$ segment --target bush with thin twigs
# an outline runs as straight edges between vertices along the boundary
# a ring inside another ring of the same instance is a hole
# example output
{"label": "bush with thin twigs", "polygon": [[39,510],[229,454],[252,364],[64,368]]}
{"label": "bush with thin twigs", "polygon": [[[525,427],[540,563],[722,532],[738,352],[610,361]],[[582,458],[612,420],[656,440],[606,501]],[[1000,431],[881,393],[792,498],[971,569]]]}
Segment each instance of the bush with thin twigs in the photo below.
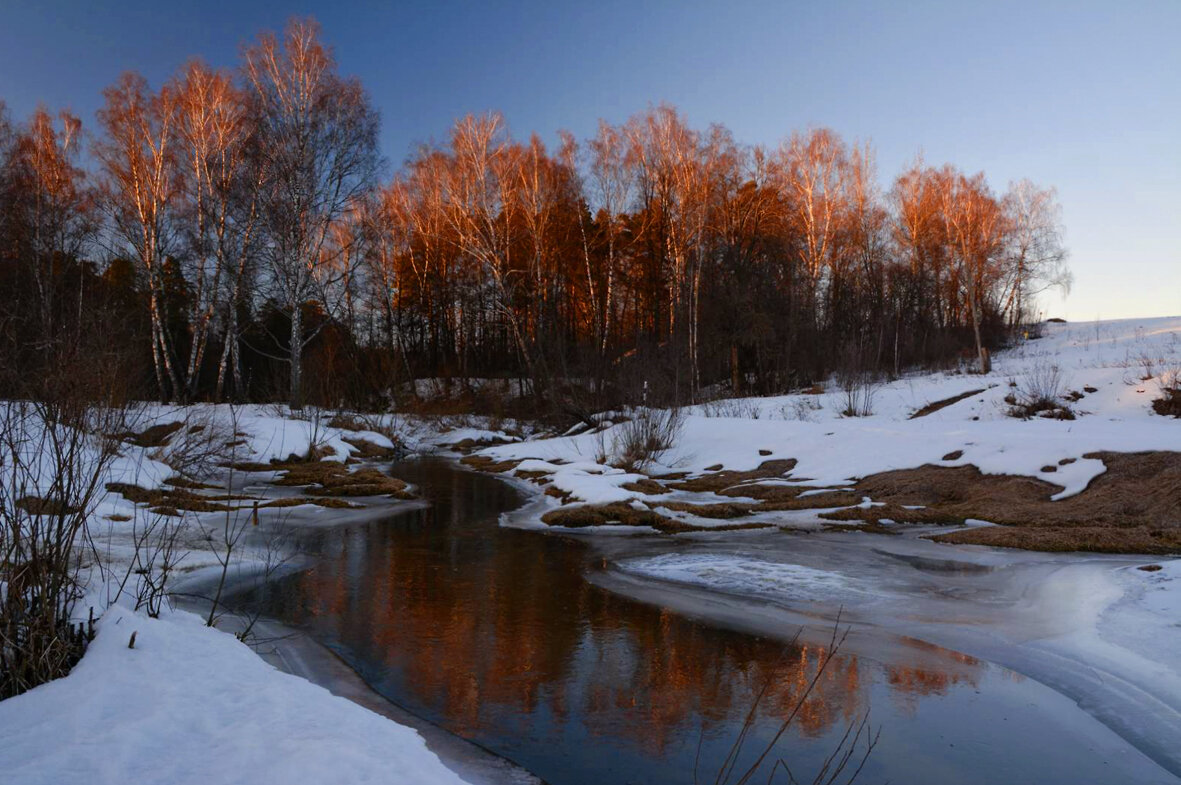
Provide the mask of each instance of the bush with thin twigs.
{"label": "bush with thin twigs", "polygon": [[1010,405],[1009,416],[1022,419],[1037,417],[1050,419],[1073,420],[1075,416],[1072,410],[1063,403],[1064,383],[1061,370],[1057,365],[1043,362],[1038,362],[1026,370],[1017,385],[1016,389],[1004,399]]}
{"label": "bush with thin twigs", "polygon": [[235,447],[241,444],[236,431],[215,413],[198,410],[190,410],[176,431],[148,457],[166,464],[178,474],[193,479],[203,479],[213,474],[218,468],[231,462],[230,457]]}
{"label": "bush with thin twigs", "polygon": [[842,394],[841,400],[842,406],[840,413],[846,417],[867,417],[873,415],[873,405],[879,383],[877,377],[871,371],[858,369],[843,371],[837,375],[837,381]]}
{"label": "bush with thin twigs", "polygon": [[132,523],[132,556],[127,565],[110,604],[114,604],[125,591],[135,596],[135,611],[144,610],[150,618],[158,618],[165,605],[170,605],[169,585],[180,564],[188,554],[181,549],[181,534],[186,529],[182,517],[167,516],[152,512],[141,525],[140,510],[136,510]]}
{"label": "bush with thin twigs", "polygon": [[804,422],[816,422],[819,418],[819,413],[823,407],[816,396],[808,395],[804,395],[793,398],[788,404],[781,407],[780,412],[782,419]]}
{"label": "bush with thin twigs", "polygon": [[1157,373],[1157,367],[1164,362],[1163,358],[1152,355],[1147,352],[1141,352],[1136,359],[1137,364],[1140,366],[1141,370],[1139,381],[1148,381],[1156,377]]}
{"label": "bush with thin twigs", "polygon": [[67,394],[38,402],[0,402],[0,588],[0,700],[20,693],[66,674],[82,655],[93,633],[92,625],[74,624],[73,613],[82,593],[80,554],[89,537],[88,520],[104,494],[103,480],[118,451],[118,441],[109,435],[127,430],[125,411],[119,407],[96,404]]}
{"label": "bush with thin twigs", "polygon": [[1162,373],[1160,386],[1161,396],[1153,401],[1152,405],[1155,412],[1162,415],[1181,418],[1181,365],[1170,369]]}
{"label": "bush with thin twigs", "polygon": [[748,398],[732,398],[728,399],[719,399],[702,404],[701,411],[705,417],[718,418],[729,418],[759,420],[761,413],[761,408],[755,400]]}
{"label": "bush with thin twigs", "polygon": [[[657,460],[675,444],[683,425],[682,409],[674,407],[667,409],[638,408],[630,411],[629,419],[607,431],[599,431],[596,461],[631,471],[639,471]],[[606,445],[609,436],[610,446]]]}

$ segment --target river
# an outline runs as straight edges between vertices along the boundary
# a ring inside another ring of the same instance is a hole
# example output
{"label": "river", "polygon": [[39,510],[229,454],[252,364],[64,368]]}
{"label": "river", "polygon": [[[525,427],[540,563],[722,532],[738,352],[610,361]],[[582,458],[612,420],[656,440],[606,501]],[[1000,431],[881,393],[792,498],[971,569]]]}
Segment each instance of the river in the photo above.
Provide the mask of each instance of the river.
{"label": "river", "polygon": [[[235,597],[237,606],[261,606],[266,615],[303,630],[338,653],[374,690],[399,705],[534,772],[552,785],[713,782],[749,715],[753,718],[735,772],[764,750],[793,707],[800,706],[770,760],[783,759],[798,780],[809,783],[848,730],[866,714],[881,736],[857,782],[934,783],[1159,783],[1180,781],[1065,695],[993,662],[864,624],[881,610],[882,596],[861,590],[840,598],[856,628],[834,655],[829,637],[833,608],[820,604],[815,614],[784,609],[773,602],[733,605],[707,592],[650,581],[613,564],[718,552],[723,547],[709,538],[621,537],[582,538],[499,526],[499,516],[522,505],[521,493],[497,478],[463,470],[440,458],[400,461],[390,472],[418,486],[430,507],[399,512],[379,521],[301,532],[300,548],[311,557],[307,567]],[[775,534],[747,536],[739,547],[755,553],[778,547],[824,552],[824,540]],[[813,692],[803,695],[820,662],[832,655]],[[953,591],[936,602],[956,603]]]}

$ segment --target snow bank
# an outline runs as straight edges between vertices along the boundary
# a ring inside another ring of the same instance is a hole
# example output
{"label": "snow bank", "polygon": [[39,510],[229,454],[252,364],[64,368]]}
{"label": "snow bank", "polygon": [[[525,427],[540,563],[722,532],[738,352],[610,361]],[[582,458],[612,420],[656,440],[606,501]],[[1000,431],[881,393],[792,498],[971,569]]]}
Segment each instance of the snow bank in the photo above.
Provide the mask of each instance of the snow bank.
{"label": "snow bank", "polygon": [[[178,611],[154,620],[114,607],[105,613],[90,649],[70,675],[0,703],[0,769],[6,781],[28,785],[73,782],[120,785],[130,782],[263,784],[268,783],[462,783],[433,753],[415,731],[394,723],[306,681],[271,668],[234,637],[204,626],[198,616]],[[137,632],[135,650],[126,646],[133,631]]]}

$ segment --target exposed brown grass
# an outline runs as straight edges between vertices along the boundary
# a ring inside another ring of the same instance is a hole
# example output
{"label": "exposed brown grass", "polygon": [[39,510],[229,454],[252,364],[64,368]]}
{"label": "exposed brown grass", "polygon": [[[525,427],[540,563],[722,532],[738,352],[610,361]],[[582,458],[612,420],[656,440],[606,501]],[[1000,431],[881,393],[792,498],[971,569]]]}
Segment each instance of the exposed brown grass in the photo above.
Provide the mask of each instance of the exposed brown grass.
{"label": "exposed brown grass", "polygon": [[491,457],[483,455],[469,455],[462,458],[460,462],[469,468],[479,471],[489,473],[499,473],[511,471],[517,467],[522,461],[516,460],[495,461]]}
{"label": "exposed brown grass", "polygon": [[358,438],[342,437],[342,441],[356,449],[359,457],[364,460],[375,460],[392,459],[397,456],[396,450],[392,448],[381,446],[369,440]]}
{"label": "exposed brown grass", "polygon": [[647,495],[661,495],[669,493],[669,489],[658,482],[649,478],[642,479],[622,484],[620,487],[626,490]]}
{"label": "exposed brown grass", "polygon": [[827,531],[843,531],[890,535],[895,536],[901,533],[896,527],[890,527],[874,522],[867,522],[865,523],[851,525],[831,524],[826,524],[824,528]]}
{"label": "exposed brown grass", "polygon": [[661,508],[673,511],[688,513],[699,517],[711,519],[730,519],[742,517],[751,514],[754,510],[754,506],[750,504],[728,503],[714,503],[698,504],[674,501],[656,503]]}
{"label": "exposed brown grass", "polygon": [[668,487],[673,490],[681,490],[695,492],[719,492],[742,483],[760,479],[781,478],[793,469],[797,462],[793,459],[781,459],[762,462],[758,468],[748,471],[738,471],[724,470],[706,474],[693,478],[670,483]]}
{"label": "exposed brown grass", "polygon": [[464,454],[468,454],[482,448],[514,443],[510,440],[497,437],[490,437],[479,439],[466,438],[454,443],[447,445],[453,450]]}
{"label": "exposed brown grass", "polygon": [[164,480],[164,483],[171,486],[193,490],[216,490],[219,486],[194,480],[178,475],[174,475]]}
{"label": "exposed brown grass", "polygon": [[670,519],[646,508],[638,509],[624,503],[614,503],[606,505],[584,505],[563,507],[546,512],[542,517],[542,522],[551,525],[578,528],[612,524],[621,525],[658,527],[669,523]]}
{"label": "exposed brown grass", "polygon": [[327,508],[342,509],[357,509],[362,506],[343,499],[334,497],[289,497],[273,500],[261,505],[259,509],[270,508],[286,508],[309,504]]}
{"label": "exposed brown grass", "polygon": [[964,522],[964,516],[929,508],[915,509],[907,509],[894,504],[866,508],[851,507],[819,514],[821,518],[833,521],[862,521],[872,525],[878,525],[883,519],[902,523],[944,525],[958,525]]}
{"label": "exposed brown grass", "polygon": [[76,514],[78,509],[67,504],[60,500],[43,498],[30,495],[26,495],[17,499],[15,505],[31,515],[40,516],[63,516]]}
{"label": "exposed brown grass", "polygon": [[[737,520],[752,514],[773,511],[840,508],[819,515],[833,522],[862,522],[857,526],[840,528],[879,533],[897,533],[896,529],[882,525],[883,520],[914,524],[961,525],[968,519],[986,520],[1000,525],[944,534],[940,540],[1054,551],[1069,550],[1160,553],[1181,551],[1181,452],[1114,453],[1102,452],[1083,456],[1102,460],[1108,468],[1082,493],[1060,501],[1050,500],[1062,487],[1038,478],[983,474],[974,466],[951,467],[932,465],[869,476],[850,487],[799,497],[806,487],[759,482],[786,476],[797,464],[791,459],[767,461],[751,471],[716,470],[692,478],[679,474],[628,482],[623,488],[650,496],[676,490],[738,498],[753,498],[759,502],[649,502],[649,509],[636,509],[626,504],[570,506],[551,511],[541,519],[550,525],[577,526],[621,524],[650,526],[666,533],[701,529],[661,514],[650,507],[718,520]],[[495,461],[485,456],[468,456],[463,462],[483,472],[512,471],[520,461]],[[542,472],[518,471],[516,475],[541,484],[547,479]],[[865,495],[881,504],[867,508],[848,505]],[[570,495],[551,487],[545,492],[567,504],[573,500]],[[1047,474],[1078,460],[1073,457],[1042,468]],[[765,523],[738,523],[713,529],[763,527]],[[961,459],[963,451],[955,451],[943,457],[946,462]]]}
{"label": "exposed brown grass", "polygon": [[139,433],[131,432],[116,434],[116,438],[142,448],[155,448],[165,446],[170,442],[173,435],[183,427],[183,422],[177,421],[176,422],[164,423],[151,426]]}
{"label": "exposed brown grass", "polygon": [[147,489],[130,483],[109,483],[105,486],[107,491],[120,494],[134,503],[148,505],[156,512],[167,515],[179,515],[181,511],[198,512],[223,512],[238,508],[225,503],[231,501],[253,501],[253,497],[232,494],[200,495],[184,488],[168,487],[157,489]]}
{"label": "exposed brown grass", "polygon": [[1163,387],[1161,397],[1154,400],[1152,404],[1154,411],[1160,415],[1181,418],[1181,386]]}
{"label": "exposed brown grass", "polygon": [[[1080,550],[1133,553],[1160,553],[1181,551],[1181,452],[1110,453],[1102,452],[1083,456],[1102,460],[1108,469],[1079,494],[1056,502],[1050,498],[1060,487],[1038,479],[1005,475],[983,475],[974,467],[948,467],[928,466],[870,476],[858,483],[857,489],[877,501],[888,502],[888,507],[843,511],[828,516],[873,521],[885,518],[915,522],[949,523],[973,517],[1002,525],[946,534],[942,540],[1045,550]],[[899,505],[925,505],[923,510],[902,510]]]}
{"label": "exposed brown grass", "polygon": [[699,527],[664,516],[650,509],[638,509],[624,503],[613,503],[606,505],[589,505],[565,507],[549,511],[542,516],[542,521],[549,525],[577,528],[606,525],[648,526],[661,532],[671,534],[702,530],[706,528],[711,531],[722,531],[744,529],[769,528],[771,524],[761,523],[744,523],[705,527]]}
{"label": "exposed brown grass", "polygon": [[523,470],[519,469],[513,472],[513,476],[520,479],[537,482],[549,476],[549,472],[541,470]]}
{"label": "exposed brown grass", "polygon": [[934,538],[939,541],[1045,551],[1086,551],[1108,553],[1128,553],[1167,554],[1181,551],[1181,528],[1154,528],[1143,526],[1122,527],[1110,526],[996,526],[973,528],[944,534]]}
{"label": "exposed brown grass", "polygon": [[971,397],[985,392],[987,388],[982,388],[973,390],[954,396],[930,403],[921,408],[911,415],[909,419],[914,419],[930,415],[935,412]]}
{"label": "exposed brown grass", "polygon": [[407,484],[403,481],[385,474],[374,468],[351,469],[344,464],[332,461],[321,461],[313,463],[301,463],[289,465],[283,476],[274,481],[275,485],[304,487],[309,495],[322,496],[369,496],[386,495],[398,498],[413,498],[406,490]]}

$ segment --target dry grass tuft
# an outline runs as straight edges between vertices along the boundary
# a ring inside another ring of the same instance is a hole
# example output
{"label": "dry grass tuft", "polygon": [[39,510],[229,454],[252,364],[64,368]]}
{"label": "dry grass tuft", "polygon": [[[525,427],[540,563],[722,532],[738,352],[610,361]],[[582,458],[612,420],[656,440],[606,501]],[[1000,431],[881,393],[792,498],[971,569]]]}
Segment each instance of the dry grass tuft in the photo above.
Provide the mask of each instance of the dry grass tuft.
{"label": "dry grass tuft", "polygon": [[647,495],[662,495],[671,492],[657,481],[648,478],[644,478],[639,480],[625,483],[620,487],[626,490]]}
{"label": "dry grass tuft", "polygon": [[171,440],[172,436],[185,425],[181,421],[164,423],[151,426],[139,433],[131,432],[116,434],[116,438],[142,448],[158,448],[167,445]]}
{"label": "dry grass tuft", "polygon": [[405,499],[414,498],[407,490],[407,484],[403,481],[385,474],[375,468],[364,468],[352,471],[344,464],[330,460],[313,463],[300,463],[288,466],[283,476],[274,481],[274,485],[306,487],[308,494],[318,496],[374,496],[383,495]]}
{"label": "dry grass tuft", "polygon": [[[671,483],[667,486],[673,490],[681,490],[695,492],[720,492],[742,483],[761,479],[782,478],[795,467],[796,461],[792,459],[782,459],[763,462],[757,469],[749,471],[719,471]],[[737,493],[728,495],[743,495]]]}
{"label": "dry grass tuft", "polygon": [[469,468],[479,471],[489,473],[501,473],[510,471],[516,468],[523,461],[514,459],[515,460],[496,461],[489,457],[484,455],[469,455],[462,458],[460,462]]}
{"label": "dry grass tuft", "polygon": [[79,510],[60,500],[43,498],[30,495],[19,497],[15,502],[15,506],[33,516],[64,516],[76,514]]}
{"label": "dry grass tuft", "polygon": [[635,526],[648,526],[668,535],[706,529],[710,531],[723,531],[743,529],[770,528],[770,524],[760,523],[751,523],[704,527],[699,527],[664,516],[650,509],[638,509],[624,503],[614,503],[606,505],[591,505],[564,507],[550,511],[542,516],[542,521],[548,525],[578,528],[590,526],[620,525]]}
{"label": "dry grass tuft", "polygon": [[397,450],[393,448],[384,447],[366,439],[356,438],[342,437],[342,441],[349,445],[357,450],[357,455],[363,460],[391,460],[397,457]]}

